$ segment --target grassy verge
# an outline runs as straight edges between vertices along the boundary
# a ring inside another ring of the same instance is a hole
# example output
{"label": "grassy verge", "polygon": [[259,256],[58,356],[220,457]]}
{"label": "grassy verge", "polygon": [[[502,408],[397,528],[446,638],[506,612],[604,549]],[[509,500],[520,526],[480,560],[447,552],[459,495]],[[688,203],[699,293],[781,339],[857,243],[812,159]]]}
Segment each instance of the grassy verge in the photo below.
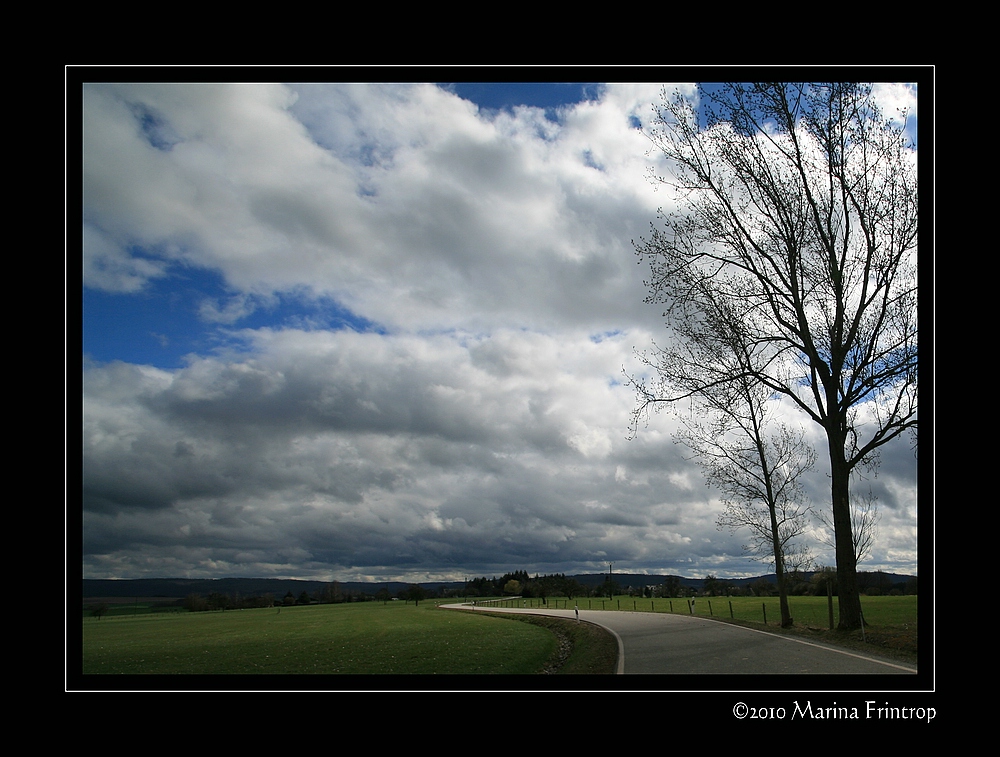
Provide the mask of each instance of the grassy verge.
{"label": "grassy verge", "polygon": [[524,614],[511,614],[504,617],[542,627],[552,632],[558,641],[558,648],[540,672],[547,674],[566,675],[612,675],[616,673],[618,658],[618,647],[616,639],[604,629],[589,623],[580,623],[566,619]]}
{"label": "grassy verge", "polygon": [[913,664],[918,662],[916,628],[906,628],[867,626],[863,634],[861,630],[846,632],[804,625],[795,622],[791,628],[782,628],[776,624],[764,624],[750,621],[715,618],[720,621],[751,628],[756,628],[771,633],[798,637],[821,644],[849,649],[867,654]]}
{"label": "grassy verge", "polygon": [[[721,599],[715,603],[714,615],[719,619],[752,627],[765,628],[770,632],[797,636],[818,642],[916,664],[917,660],[917,596],[888,596],[884,597],[862,597],[862,605],[866,623],[865,630],[845,632],[830,628],[829,604],[826,597],[789,597],[789,608],[794,621],[792,628],[780,629],[780,615],[777,598],[733,598],[733,613],[729,617],[729,600]],[[837,621],[836,599],[834,599],[834,626]],[[765,615],[768,623],[763,622]]]}

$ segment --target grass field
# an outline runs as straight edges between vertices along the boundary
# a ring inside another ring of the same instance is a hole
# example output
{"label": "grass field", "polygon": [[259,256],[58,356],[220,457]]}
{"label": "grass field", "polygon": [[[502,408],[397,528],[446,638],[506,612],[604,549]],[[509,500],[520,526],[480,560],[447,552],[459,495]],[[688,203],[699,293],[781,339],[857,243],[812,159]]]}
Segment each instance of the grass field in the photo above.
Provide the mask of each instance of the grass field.
{"label": "grass field", "polygon": [[[359,603],[193,613],[155,613],[138,605],[123,614],[83,618],[83,674],[280,674],[470,674],[475,675],[560,673],[565,674],[608,674],[614,671],[618,648],[612,637],[594,626],[532,616],[504,616],[439,609],[435,603]],[[796,627],[791,632],[850,647],[916,660],[916,596],[861,598],[867,623],[866,634],[829,631],[826,597],[793,597],[789,600]],[[546,607],[647,612],[692,614],[763,628],[765,612],[768,630],[779,631],[778,598],[697,598],[692,607],[686,599],[616,599],[547,599]],[[539,607],[540,600],[511,600],[499,603],[501,607]]]}
{"label": "grass field", "polygon": [[[612,599],[584,599],[548,598],[543,606],[541,599],[493,600],[498,606],[521,607],[552,607],[560,609],[571,609],[578,604],[581,610],[611,610],[690,614],[703,617],[714,617],[777,625],[780,620],[779,597],[700,597],[693,601],[686,599],[639,599],[623,596]],[[862,607],[866,622],[872,626],[917,624],[917,596],[861,597]],[[828,599],[824,596],[789,597],[790,612],[797,624],[826,628],[829,622]],[[835,596],[833,602],[834,622],[837,622],[837,601]]]}
{"label": "grass field", "polygon": [[[552,668],[554,660],[560,659],[560,640],[570,638],[553,632],[552,624],[438,609],[433,603],[366,603],[174,614],[141,614],[83,618],[83,674],[475,674],[537,674]],[[607,672],[609,665],[596,669],[587,660],[595,656],[588,653],[566,662],[561,672]],[[576,645],[582,653],[597,648],[589,637],[581,636]]]}

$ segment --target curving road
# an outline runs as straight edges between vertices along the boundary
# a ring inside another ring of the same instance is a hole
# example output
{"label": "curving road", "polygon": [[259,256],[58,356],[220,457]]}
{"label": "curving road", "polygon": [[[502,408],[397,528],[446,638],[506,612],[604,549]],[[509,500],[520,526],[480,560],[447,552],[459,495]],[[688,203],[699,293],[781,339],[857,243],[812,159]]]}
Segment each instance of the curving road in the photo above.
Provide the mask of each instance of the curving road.
{"label": "curving road", "polygon": [[[745,674],[749,675],[774,674],[916,674],[916,667],[876,658],[799,639],[703,618],[680,615],[616,611],[581,611],[578,619],[606,628],[617,637],[619,646],[618,674]],[[527,613],[575,619],[575,610],[512,609],[464,605],[441,605],[450,608],[484,612]]]}

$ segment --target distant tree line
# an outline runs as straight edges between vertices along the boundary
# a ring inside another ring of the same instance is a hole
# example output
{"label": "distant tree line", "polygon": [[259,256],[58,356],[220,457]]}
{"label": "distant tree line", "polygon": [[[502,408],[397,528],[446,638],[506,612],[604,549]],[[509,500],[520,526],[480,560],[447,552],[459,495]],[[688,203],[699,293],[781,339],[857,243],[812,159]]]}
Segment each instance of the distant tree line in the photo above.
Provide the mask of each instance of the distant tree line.
{"label": "distant tree line", "polygon": [[520,570],[506,573],[502,576],[489,578],[483,577],[468,580],[465,585],[465,596],[485,597],[522,596],[522,597],[544,599],[550,596],[575,598],[590,596],[595,590],[584,586],[575,579],[559,574],[530,577],[526,571]]}
{"label": "distant tree line", "polygon": [[432,589],[412,584],[392,594],[386,586],[370,592],[345,590],[339,582],[333,581],[312,592],[303,591],[296,595],[290,589],[284,596],[276,597],[271,593],[255,595],[243,595],[236,593],[211,592],[206,596],[196,593],[190,594],[181,601],[181,605],[188,611],[196,612],[310,605],[315,604],[335,604],[355,602],[400,600],[411,601],[439,598],[442,594]]}
{"label": "distant tree line", "polygon": [[[373,601],[385,602],[396,600],[418,603],[422,600],[443,598],[516,596],[543,600],[549,597],[586,598],[616,596],[655,598],[679,598],[699,596],[777,596],[777,585],[763,577],[748,585],[707,575],[700,588],[684,584],[679,576],[666,576],[661,583],[624,587],[607,575],[601,584],[588,586],[564,574],[530,576],[525,570],[517,570],[493,578],[481,577],[466,581],[463,588],[435,589],[413,583],[393,593],[385,586],[370,592],[344,590],[339,582],[334,581],[311,593],[304,591],[297,595],[290,591],[280,598],[271,594],[247,595],[212,592],[205,596],[192,592],[180,602],[186,610],[196,612]],[[830,567],[812,573],[792,572],[789,577],[789,594],[794,596],[827,595],[828,583],[833,596],[837,596],[836,571]],[[857,573],[859,585],[864,595],[916,595],[917,579],[911,576],[904,581],[895,581],[883,571]],[[96,618],[107,612],[106,607],[93,612]]]}
{"label": "distant tree line", "polygon": [[193,612],[258,608],[275,606],[274,596],[270,594],[255,596],[242,596],[238,593],[232,594],[227,594],[219,592],[213,592],[205,596],[195,593],[189,594],[182,602],[182,606],[187,610]]}
{"label": "distant tree line", "polygon": [[[705,578],[701,591],[688,587],[673,587],[678,593],[661,594],[657,596],[778,596],[777,584],[762,577],[750,584],[741,585],[709,575]],[[824,596],[828,593],[838,597],[837,576],[836,568],[822,567],[813,573],[793,572],[788,576],[789,596]],[[883,571],[857,572],[857,581],[862,594],[868,596],[917,595],[917,577],[911,576],[902,581],[895,581]]]}

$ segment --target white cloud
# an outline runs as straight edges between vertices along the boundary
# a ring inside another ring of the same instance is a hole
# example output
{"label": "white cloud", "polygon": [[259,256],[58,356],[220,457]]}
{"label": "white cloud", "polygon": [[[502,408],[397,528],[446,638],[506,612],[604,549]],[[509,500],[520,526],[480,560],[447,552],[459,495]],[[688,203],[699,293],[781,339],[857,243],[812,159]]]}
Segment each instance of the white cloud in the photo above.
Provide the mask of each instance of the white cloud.
{"label": "white cloud", "polygon": [[905,113],[910,120],[917,118],[918,96],[916,84],[908,83],[879,83],[874,85],[873,92],[877,101],[885,116],[897,121],[899,114]]}
{"label": "white cloud", "polygon": [[[364,317],[398,328],[484,328],[512,322],[535,327],[551,321],[635,317],[641,309],[634,292],[641,279],[633,264],[629,240],[643,231],[654,209],[645,176],[645,140],[629,124],[619,101],[626,98],[634,111],[644,99],[634,86],[626,97],[609,87],[604,101],[579,105],[557,128],[535,108],[481,117],[469,103],[435,86],[301,85],[297,94],[285,86],[103,86],[87,90],[86,219],[95,233],[119,245],[141,246],[161,273],[166,261],[179,260],[220,271],[232,289],[255,294],[303,289],[336,297]],[[154,147],[135,116],[135,102],[158,114],[177,140],[167,150]],[[88,268],[93,268],[105,248],[87,247]]]}

